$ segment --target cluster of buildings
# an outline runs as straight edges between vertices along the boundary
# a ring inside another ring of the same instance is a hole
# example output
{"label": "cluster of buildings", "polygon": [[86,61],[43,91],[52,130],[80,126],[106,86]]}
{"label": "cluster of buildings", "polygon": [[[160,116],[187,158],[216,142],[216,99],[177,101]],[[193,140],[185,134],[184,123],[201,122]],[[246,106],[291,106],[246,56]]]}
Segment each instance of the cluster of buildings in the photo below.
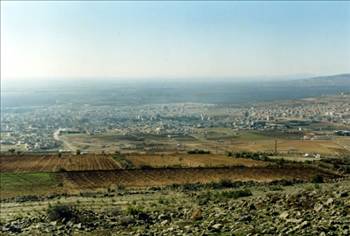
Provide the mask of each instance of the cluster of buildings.
{"label": "cluster of buildings", "polygon": [[144,134],[173,136],[180,135],[189,135],[196,132],[202,128],[217,127],[226,127],[234,129],[250,129],[265,130],[274,129],[281,130],[296,129],[301,130],[313,123],[326,122],[344,126],[350,126],[350,97],[326,97],[315,100],[309,99],[294,101],[255,104],[251,106],[218,105],[193,103],[159,104],[140,105],[136,106],[108,105],[99,106],[66,104],[67,105],[54,105],[46,107],[16,108],[7,108],[3,110],[1,120],[1,145],[23,145],[27,151],[46,150],[58,150],[62,143],[54,135],[59,129],[61,134],[65,132],[83,133],[91,136],[116,131],[123,135],[140,133]]}

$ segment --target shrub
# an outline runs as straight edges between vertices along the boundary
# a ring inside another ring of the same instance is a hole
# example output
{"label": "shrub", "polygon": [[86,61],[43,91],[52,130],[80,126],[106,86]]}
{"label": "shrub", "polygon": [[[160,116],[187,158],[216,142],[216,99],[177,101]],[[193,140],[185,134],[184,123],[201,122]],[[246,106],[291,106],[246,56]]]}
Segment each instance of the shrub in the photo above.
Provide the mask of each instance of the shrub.
{"label": "shrub", "polygon": [[58,172],[66,172],[67,171],[64,167],[60,167],[58,170]]}
{"label": "shrub", "polygon": [[128,215],[132,215],[133,216],[139,220],[148,222],[150,219],[150,215],[145,212],[144,212],[143,208],[135,206],[129,206],[126,211]]}
{"label": "shrub", "polygon": [[108,209],[107,214],[111,216],[120,216],[122,212],[120,208],[118,207],[115,207]]}
{"label": "shrub", "polygon": [[132,216],[138,215],[138,214],[143,212],[142,209],[142,208],[134,206],[128,206],[127,210],[126,208],[126,213],[129,215],[134,215]]}
{"label": "shrub", "polygon": [[284,189],[280,186],[278,185],[272,185],[274,186],[270,186],[269,189],[271,191],[280,191]]}
{"label": "shrub", "polygon": [[221,194],[222,197],[228,198],[232,198],[236,199],[242,197],[251,196],[252,194],[250,190],[246,189],[244,190],[228,191],[223,191]]}
{"label": "shrub", "polygon": [[221,186],[223,188],[230,188],[235,186],[234,182],[230,181],[232,180],[227,180],[223,179],[219,181],[219,186]]}
{"label": "shrub", "polygon": [[120,184],[116,184],[118,185],[116,186],[115,191],[124,191],[125,190],[125,186]]}
{"label": "shrub", "polygon": [[133,169],[135,167],[131,161],[125,158],[125,156],[119,153],[116,153],[112,158],[120,164],[123,169]]}
{"label": "shrub", "polygon": [[162,197],[161,196],[158,200],[159,204],[164,204],[168,205],[169,204],[169,200],[166,199]]}
{"label": "shrub", "polygon": [[315,175],[312,179],[312,183],[324,183],[324,179],[322,175]]}
{"label": "shrub", "polygon": [[75,213],[75,211],[73,207],[68,205],[58,204],[57,205],[51,206],[48,207],[47,212],[47,213],[49,220],[54,221],[64,221],[75,220],[77,217]]}
{"label": "shrub", "polygon": [[223,200],[226,199],[231,199],[229,198],[237,199],[243,197],[251,196],[252,194],[250,190],[248,189],[245,189],[241,190],[236,190],[217,192],[205,192],[199,195],[197,199],[199,205],[203,205],[210,201],[218,202]]}
{"label": "shrub", "polygon": [[186,153],[191,154],[210,154],[210,151],[204,150],[196,149],[194,150],[190,150]]}

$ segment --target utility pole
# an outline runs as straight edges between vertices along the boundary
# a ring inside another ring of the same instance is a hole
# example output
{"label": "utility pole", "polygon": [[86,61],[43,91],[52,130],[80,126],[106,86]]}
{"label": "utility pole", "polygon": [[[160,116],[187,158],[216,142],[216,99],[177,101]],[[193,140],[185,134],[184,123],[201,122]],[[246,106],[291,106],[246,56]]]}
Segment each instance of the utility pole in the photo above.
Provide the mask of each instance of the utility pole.
{"label": "utility pole", "polygon": [[275,139],[275,148],[274,153],[277,154],[277,139]]}

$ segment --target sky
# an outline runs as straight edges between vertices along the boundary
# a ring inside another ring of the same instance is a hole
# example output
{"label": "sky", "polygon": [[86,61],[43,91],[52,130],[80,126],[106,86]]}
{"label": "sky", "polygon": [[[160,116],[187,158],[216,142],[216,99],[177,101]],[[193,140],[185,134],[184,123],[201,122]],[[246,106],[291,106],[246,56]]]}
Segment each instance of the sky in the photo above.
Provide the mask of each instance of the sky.
{"label": "sky", "polygon": [[1,78],[14,80],[20,78],[48,79],[53,78],[113,78],[120,80],[134,78],[212,78],[224,78],[231,79],[248,77],[275,77],[305,75],[324,75],[350,72],[350,2],[294,2],[290,1],[278,2],[226,2],[195,2],[124,2],[114,1],[94,2],[90,1],[80,2],[49,1],[23,2],[1,1]]}

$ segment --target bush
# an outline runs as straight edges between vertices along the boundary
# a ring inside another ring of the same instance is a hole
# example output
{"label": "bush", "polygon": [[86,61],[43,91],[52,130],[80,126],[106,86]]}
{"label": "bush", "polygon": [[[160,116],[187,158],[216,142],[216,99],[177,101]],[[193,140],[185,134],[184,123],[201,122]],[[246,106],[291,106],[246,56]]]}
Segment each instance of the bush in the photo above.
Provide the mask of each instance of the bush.
{"label": "bush", "polygon": [[143,209],[144,208],[133,206],[129,206],[127,209],[127,214],[132,216],[138,219],[139,220],[147,222],[151,219],[149,214],[146,213]]}
{"label": "bush", "polygon": [[209,201],[219,202],[226,199],[237,199],[243,197],[251,196],[252,194],[252,192],[248,189],[244,189],[242,190],[236,190],[217,192],[205,192],[199,195],[198,196],[197,200],[199,205],[207,204],[208,200]]}
{"label": "bush", "polygon": [[128,206],[127,210],[126,208],[126,213],[129,215],[133,215],[133,216],[137,215],[141,213],[143,213],[143,212],[142,208],[134,206]]}
{"label": "bush", "polygon": [[227,180],[223,179],[218,182],[213,182],[206,184],[207,187],[215,189],[230,188],[238,187],[236,186],[240,184],[238,184],[235,182],[230,181],[232,180]]}
{"label": "bush", "polygon": [[149,165],[145,165],[143,164],[138,167],[141,169],[153,169],[155,168]]}
{"label": "bush", "polygon": [[312,183],[324,183],[324,179],[322,175],[315,175],[312,179]]}
{"label": "bush", "polygon": [[58,170],[58,172],[67,172],[67,171],[64,167],[60,167]]}
{"label": "bush", "polygon": [[125,158],[125,156],[119,153],[117,153],[111,157],[121,165],[123,169],[133,169],[135,167],[132,162]]}
{"label": "bush", "polygon": [[270,186],[269,189],[271,191],[282,191],[283,189],[281,186],[277,185],[272,185],[274,186]]}
{"label": "bush", "polygon": [[72,206],[59,204],[58,205],[50,206],[49,207],[47,211],[47,214],[50,221],[63,221],[76,220],[77,216],[76,216],[74,208]]}
{"label": "bush", "polygon": [[119,184],[115,187],[115,191],[124,191],[126,189],[124,185]]}
{"label": "bush", "polygon": [[118,207],[114,207],[109,209],[108,209],[106,213],[111,216],[116,216],[114,217],[119,216],[122,214],[122,210]]}
{"label": "bush", "polygon": [[190,150],[186,153],[191,154],[210,154],[210,151],[204,150],[196,149],[194,150]]}
{"label": "bush", "polygon": [[228,191],[223,191],[221,194],[222,197],[228,198],[232,198],[236,199],[242,197],[251,196],[252,194],[250,190],[246,189],[246,190]]}

